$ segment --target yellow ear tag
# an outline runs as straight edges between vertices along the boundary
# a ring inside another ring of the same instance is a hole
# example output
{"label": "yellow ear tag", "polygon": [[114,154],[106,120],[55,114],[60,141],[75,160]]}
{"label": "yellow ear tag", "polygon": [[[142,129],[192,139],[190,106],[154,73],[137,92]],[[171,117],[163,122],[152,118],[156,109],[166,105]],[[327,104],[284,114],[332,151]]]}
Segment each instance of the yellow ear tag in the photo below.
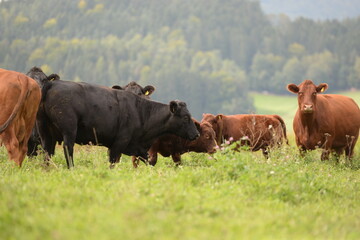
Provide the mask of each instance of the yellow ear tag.
{"label": "yellow ear tag", "polygon": [[221,119],[222,118],[220,114],[218,117],[218,119]]}
{"label": "yellow ear tag", "polygon": [[146,91],[145,94],[145,96],[149,95],[149,91]]}
{"label": "yellow ear tag", "polygon": [[324,92],[325,91],[325,87],[323,87],[320,92]]}

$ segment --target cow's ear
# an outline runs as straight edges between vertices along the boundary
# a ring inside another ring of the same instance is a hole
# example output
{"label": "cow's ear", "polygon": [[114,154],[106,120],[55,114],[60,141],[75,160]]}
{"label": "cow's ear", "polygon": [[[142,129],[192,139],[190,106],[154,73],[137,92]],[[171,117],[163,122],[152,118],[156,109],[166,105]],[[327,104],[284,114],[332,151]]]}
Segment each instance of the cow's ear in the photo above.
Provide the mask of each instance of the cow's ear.
{"label": "cow's ear", "polygon": [[297,85],[293,84],[288,84],[287,86],[287,90],[290,92],[297,94],[299,91],[299,87]]}
{"label": "cow's ear", "polygon": [[58,74],[52,74],[48,76],[47,79],[49,81],[53,81],[60,80],[60,78]]}
{"label": "cow's ear", "polygon": [[143,92],[145,96],[150,96],[155,90],[155,88],[153,86],[149,85],[143,88]]}
{"label": "cow's ear", "polygon": [[117,85],[115,85],[111,87],[112,89],[123,90],[124,90],[121,86]]}
{"label": "cow's ear", "polygon": [[219,114],[216,116],[216,120],[222,120],[224,116],[223,114]]}
{"label": "cow's ear", "polygon": [[170,110],[172,113],[176,113],[179,107],[179,105],[177,101],[171,101],[170,104]]}
{"label": "cow's ear", "polygon": [[200,122],[196,121],[198,120],[192,119],[198,131],[200,132],[201,129]]}
{"label": "cow's ear", "polygon": [[316,91],[319,93],[321,93],[327,90],[328,86],[328,84],[324,83],[319,84],[316,88]]}

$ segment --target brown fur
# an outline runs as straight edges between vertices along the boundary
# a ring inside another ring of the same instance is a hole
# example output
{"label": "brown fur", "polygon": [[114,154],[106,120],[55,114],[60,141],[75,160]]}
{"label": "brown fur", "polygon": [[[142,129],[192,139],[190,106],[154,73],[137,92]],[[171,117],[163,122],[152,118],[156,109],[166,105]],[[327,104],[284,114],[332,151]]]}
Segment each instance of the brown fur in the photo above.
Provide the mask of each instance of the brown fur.
{"label": "brown fur", "polygon": [[269,148],[281,143],[284,138],[287,143],[286,132],[286,127],[281,117],[277,115],[262,115],[250,114],[228,115],[222,115],[222,114],[215,116],[211,114],[203,114],[202,122],[208,122],[212,125],[217,137],[217,144],[222,144],[225,140],[234,142],[238,140],[240,145],[248,145],[253,152],[262,149],[264,156],[267,157]]}
{"label": "brown fur", "polygon": [[[157,163],[157,155],[159,152],[162,156],[167,157],[171,156],[173,160],[177,165],[181,163],[181,155],[187,152],[201,152],[214,153],[216,150],[215,132],[214,131],[209,123],[201,123],[193,119],[194,122],[200,134],[200,137],[193,141],[190,141],[175,135],[168,134],[161,137],[156,140],[152,145],[148,152],[149,156],[149,164],[153,166]],[[137,168],[138,164],[137,159],[133,157],[133,166]]]}
{"label": "brown fur", "polygon": [[0,121],[0,140],[2,144],[4,144],[8,152],[9,159],[13,160],[18,166],[21,166],[27,151],[27,143],[34,125],[41,96],[40,88],[34,79],[32,79],[21,73],[16,72],[3,69],[0,69],[0,102],[1,106]]}
{"label": "brown fur", "polygon": [[359,134],[360,122],[360,111],[358,106],[353,99],[345,96],[330,94],[319,94],[327,89],[328,85],[324,83],[317,86],[310,80],[306,80],[299,85],[291,84],[287,86],[288,90],[293,93],[298,94],[298,109],[293,121],[293,127],[296,138],[296,143],[302,152],[306,150],[312,150],[319,146],[324,149],[321,158],[323,160],[328,159],[330,151],[337,153],[338,157],[345,150],[346,156],[351,158],[353,154],[353,150]]}

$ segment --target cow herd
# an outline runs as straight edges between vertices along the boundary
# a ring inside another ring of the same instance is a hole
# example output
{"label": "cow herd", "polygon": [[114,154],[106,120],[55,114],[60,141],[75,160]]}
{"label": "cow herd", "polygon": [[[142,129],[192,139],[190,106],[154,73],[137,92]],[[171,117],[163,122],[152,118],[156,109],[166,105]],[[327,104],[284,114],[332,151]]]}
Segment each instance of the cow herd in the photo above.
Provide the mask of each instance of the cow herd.
{"label": "cow herd", "polygon": [[[267,158],[271,148],[288,142],[285,123],[279,115],[240,114],[236,115],[216,115],[204,113],[200,122],[192,118],[185,102],[174,100],[166,104],[154,101],[149,97],[156,89],[152,86],[142,87],[133,81],[124,87],[119,86],[107,87],[81,82],[64,81],[56,74],[46,75],[39,67],[34,67],[26,74],[0,69],[0,102],[2,111],[0,113],[0,142],[5,145],[10,159],[20,167],[26,154],[30,156],[37,155],[38,145],[42,146],[46,163],[55,152],[55,146],[62,143],[64,153],[68,168],[74,167],[74,144],[84,144],[101,145],[108,149],[110,168],[119,161],[122,154],[132,156],[133,167],[137,167],[140,160],[155,166],[158,154],[167,157],[171,156],[176,165],[181,163],[181,154],[188,151],[214,153],[221,144],[235,142],[235,150],[245,145],[252,151],[262,150],[263,155]],[[293,122],[296,143],[301,154],[319,147],[323,149],[321,159],[326,160],[332,152],[338,157],[344,152],[350,160],[358,137],[360,125],[360,111],[358,105],[350,98],[341,95],[321,94],[329,86],[324,83],[317,86],[310,80],[306,80],[299,85],[289,84],[286,89],[298,95],[298,109]]]}

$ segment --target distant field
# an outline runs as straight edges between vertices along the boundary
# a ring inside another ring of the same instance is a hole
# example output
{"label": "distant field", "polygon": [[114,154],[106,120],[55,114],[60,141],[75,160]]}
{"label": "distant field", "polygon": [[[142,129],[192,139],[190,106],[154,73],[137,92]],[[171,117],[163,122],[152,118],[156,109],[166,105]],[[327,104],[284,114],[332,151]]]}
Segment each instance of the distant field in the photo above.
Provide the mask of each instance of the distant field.
{"label": "distant field", "polygon": [[[278,95],[255,93],[250,94],[254,101],[254,105],[257,114],[277,114],[281,116],[284,120],[286,124],[288,132],[292,135],[292,121],[297,109],[297,99],[296,95]],[[338,94],[348,96],[352,98],[360,105],[360,91],[349,91],[345,92],[340,92],[335,94]]]}

